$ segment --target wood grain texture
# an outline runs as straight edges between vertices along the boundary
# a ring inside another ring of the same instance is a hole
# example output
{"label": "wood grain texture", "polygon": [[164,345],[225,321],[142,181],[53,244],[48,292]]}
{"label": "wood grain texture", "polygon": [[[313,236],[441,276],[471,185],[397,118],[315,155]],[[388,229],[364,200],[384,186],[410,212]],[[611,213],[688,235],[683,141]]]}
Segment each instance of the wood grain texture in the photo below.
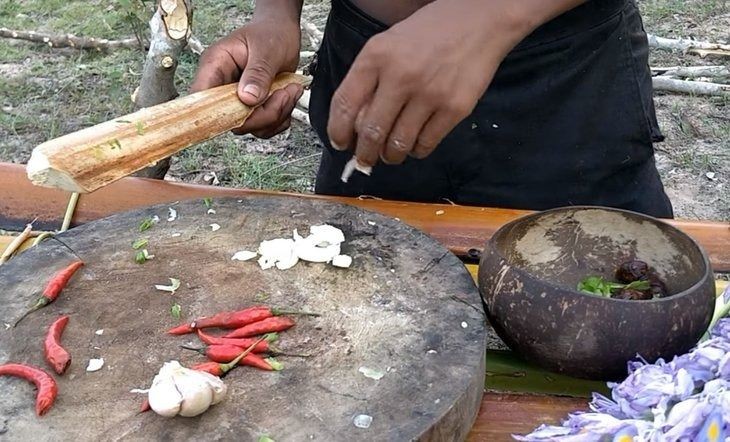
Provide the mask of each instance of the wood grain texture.
{"label": "wood grain texture", "polygon": [[[330,440],[463,440],[471,428],[481,402],[485,372],[486,324],[476,286],[460,260],[427,235],[386,217],[342,204],[296,198],[252,197],[241,199],[214,199],[212,215],[198,199],[176,204],[177,220],[167,222],[168,204],[99,219],[58,236],[86,262],[56,302],[28,316],[17,328],[0,328],[0,361],[13,360],[45,367],[40,344],[48,324],[61,313],[71,315],[62,341],[74,360],[66,374],[57,378],[60,393],[56,405],[40,420],[34,415],[32,384],[0,376],[0,424],[6,427],[2,440],[255,440],[264,433],[279,441]],[[128,390],[147,387],[163,362],[175,359],[186,365],[202,361],[199,354],[179,349],[182,343],[199,344],[194,336],[169,336],[163,332],[177,323],[220,311],[264,303],[281,308],[316,311],[321,317],[297,317],[297,326],[281,334],[278,346],[288,352],[313,354],[308,358],[279,358],[286,368],[277,374],[239,367],[225,378],[230,390],[225,400],[197,418],[165,419],[152,413],[138,414],[141,397]],[[288,271],[261,270],[256,262],[231,261],[235,251],[255,248],[261,240],[291,235],[295,227],[305,234],[309,225],[329,222],[342,229],[347,239],[342,250],[353,257],[353,266],[346,270],[323,264],[299,263]],[[14,320],[34,298],[50,274],[76,258],[60,243],[51,238],[0,267],[0,324]],[[141,236],[149,238],[148,249],[156,258],[141,265],[134,263],[131,243]],[[174,295],[154,290],[154,285],[166,283],[168,277],[178,277],[183,284]],[[105,368],[92,374],[84,371],[89,358],[104,357]],[[140,221],[156,214],[162,220],[144,233],[138,232]],[[368,429],[355,428],[353,418],[360,413],[374,417]],[[385,373],[377,382],[358,372],[363,366]],[[182,306],[183,321],[172,318],[170,308],[174,301]],[[219,223],[221,230],[211,231],[210,223]],[[263,293],[269,296],[263,302],[257,296]]]}
{"label": "wood grain texture", "polygon": [[[502,225],[531,212],[520,210],[386,201],[369,199],[341,198],[316,195],[296,195],[303,198],[338,201],[370,210],[395,218],[426,232],[461,257],[477,259],[486,241]],[[77,225],[118,212],[160,203],[192,198],[257,195],[286,195],[281,193],[185,184],[135,178],[126,178],[96,192],[81,197],[73,225]],[[22,165],[0,163],[0,228],[11,229],[20,229],[30,220],[38,216],[38,229],[57,229],[68,200],[68,194],[61,191],[33,186],[26,178]],[[704,248],[708,254],[714,270],[720,272],[730,272],[730,223],[722,222],[678,220],[667,221],[687,233]]]}
{"label": "wood grain texture", "polygon": [[586,399],[549,396],[506,394],[491,392],[486,392],[482,401],[482,405],[476,421],[467,439],[470,442],[499,442],[512,440],[510,434],[527,434],[542,423],[557,425],[571,412],[588,409]]}
{"label": "wood grain texture", "polygon": [[[34,149],[27,167],[28,178],[36,185],[55,187],[70,191],[85,193],[93,191],[165,158],[187,147],[214,137],[242,125],[254,109],[240,102],[236,92],[237,84],[230,84],[188,95],[178,99],[142,109],[130,114],[45,142]],[[295,74],[279,74],[271,86],[271,93],[292,83],[307,84],[308,77]]]}

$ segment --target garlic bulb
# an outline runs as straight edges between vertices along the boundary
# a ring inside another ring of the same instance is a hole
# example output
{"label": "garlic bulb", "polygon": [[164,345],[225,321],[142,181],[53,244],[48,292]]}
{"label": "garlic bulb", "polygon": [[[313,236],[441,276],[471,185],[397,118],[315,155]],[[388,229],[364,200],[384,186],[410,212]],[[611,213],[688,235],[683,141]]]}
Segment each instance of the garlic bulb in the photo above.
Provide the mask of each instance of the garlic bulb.
{"label": "garlic bulb", "polygon": [[150,406],[157,414],[167,417],[172,417],[177,415],[189,417],[196,416],[206,411],[210,406],[218,403],[224,398],[227,391],[226,385],[217,377],[205,372],[189,369],[182,366],[175,360],[164,364],[153,380],[148,396]]}

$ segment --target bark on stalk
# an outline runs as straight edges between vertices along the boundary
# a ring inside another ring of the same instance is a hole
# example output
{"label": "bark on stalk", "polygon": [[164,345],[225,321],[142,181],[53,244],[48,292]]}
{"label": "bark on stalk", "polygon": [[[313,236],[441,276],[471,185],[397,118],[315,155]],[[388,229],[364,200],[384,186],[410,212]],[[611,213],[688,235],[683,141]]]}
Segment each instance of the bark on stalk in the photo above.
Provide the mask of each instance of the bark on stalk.
{"label": "bark on stalk", "polygon": [[[139,87],[133,95],[136,110],[162,103],[176,98],[178,94],[174,83],[175,73],[181,53],[185,49],[192,31],[192,0],[158,0],[156,12],[150,21],[151,36],[150,41],[150,46],[145,62]],[[163,179],[170,166],[170,159],[167,158],[134,174],[138,176]]]}

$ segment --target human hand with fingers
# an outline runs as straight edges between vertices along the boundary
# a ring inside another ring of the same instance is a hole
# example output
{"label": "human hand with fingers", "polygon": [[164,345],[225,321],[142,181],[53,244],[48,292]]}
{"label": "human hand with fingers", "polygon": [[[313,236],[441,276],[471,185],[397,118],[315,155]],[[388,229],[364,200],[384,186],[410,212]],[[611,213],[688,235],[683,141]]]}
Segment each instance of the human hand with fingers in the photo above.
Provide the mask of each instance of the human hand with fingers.
{"label": "human hand with fingers", "polygon": [[408,156],[423,158],[430,154],[447,134],[464,118],[469,115],[488,86],[497,67],[509,51],[520,39],[521,33],[504,14],[498,14],[488,5],[504,3],[469,0],[438,0],[421,8],[411,16],[370,39],[359,54],[342,83],[333,96],[327,130],[332,146],[339,150],[353,149],[359,165],[374,166],[380,157],[385,164],[399,164]]}
{"label": "human hand with fingers", "polygon": [[[423,158],[429,155],[458,123],[469,115],[488,87],[497,68],[509,51],[545,18],[534,12],[526,14],[527,2],[468,0],[437,0],[423,7],[404,20],[370,39],[359,54],[332,99],[327,131],[332,146],[339,150],[353,149],[359,166],[367,168],[376,164],[379,158],[386,164],[399,164],[408,156]],[[544,15],[553,14],[565,5],[581,3],[569,0],[549,2],[551,7],[539,12]]]}
{"label": "human hand with fingers", "polygon": [[226,84],[238,82],[238,96],[243,103],[250,106],[258,106],[242,126],[231,131],[236,134],[251,133],[260,138],[269,138],[289,128],[292,112],[303,91],[302,85],[293,84],[276,91],[267,98],[270,86],[275,76],[281,72],[294,72],[298,64],[300,44],[300,31],[297,11],[295,16],[291,13],[284,19],[280,14],[273,16],[264,12],[255,14],[253,20],[212,45],[203,52],[197,73],[191,87],[192,92],[198,91]]}

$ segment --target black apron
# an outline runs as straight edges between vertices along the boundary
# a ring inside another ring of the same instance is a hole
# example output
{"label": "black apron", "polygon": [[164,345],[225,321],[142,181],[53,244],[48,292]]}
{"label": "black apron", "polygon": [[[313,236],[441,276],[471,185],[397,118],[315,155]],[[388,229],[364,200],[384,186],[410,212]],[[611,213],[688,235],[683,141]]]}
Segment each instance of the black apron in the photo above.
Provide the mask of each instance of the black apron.
{"label": "black apron", "polygon": [[666,218],[672,217],[672,207],[665,193],[654,162],[652,142],[663,139],[657,125],[653,102],[646,35],[637,9],[632,0],[591,0],[540,27],[518,45],[503,61],[487,91],[470,115],[455,128],[429,157],[421,160],[409,158],[401,165],[376,165],[370,178],[356,172],[348,183],[340,182],[340,174],[353,153],[332,150],[326,132],[331,97],[366,41],[388,27],[363,13],[347,0],[333,0],[322,45],[317,55],[310,105],[310,121],[325,145],[315,187],[316,193],[348,196],[369,195],[388,199],[431,202],[442,202],[446,199],[458,204],[539,210],[568,205],[601,205],[626,209]]}

